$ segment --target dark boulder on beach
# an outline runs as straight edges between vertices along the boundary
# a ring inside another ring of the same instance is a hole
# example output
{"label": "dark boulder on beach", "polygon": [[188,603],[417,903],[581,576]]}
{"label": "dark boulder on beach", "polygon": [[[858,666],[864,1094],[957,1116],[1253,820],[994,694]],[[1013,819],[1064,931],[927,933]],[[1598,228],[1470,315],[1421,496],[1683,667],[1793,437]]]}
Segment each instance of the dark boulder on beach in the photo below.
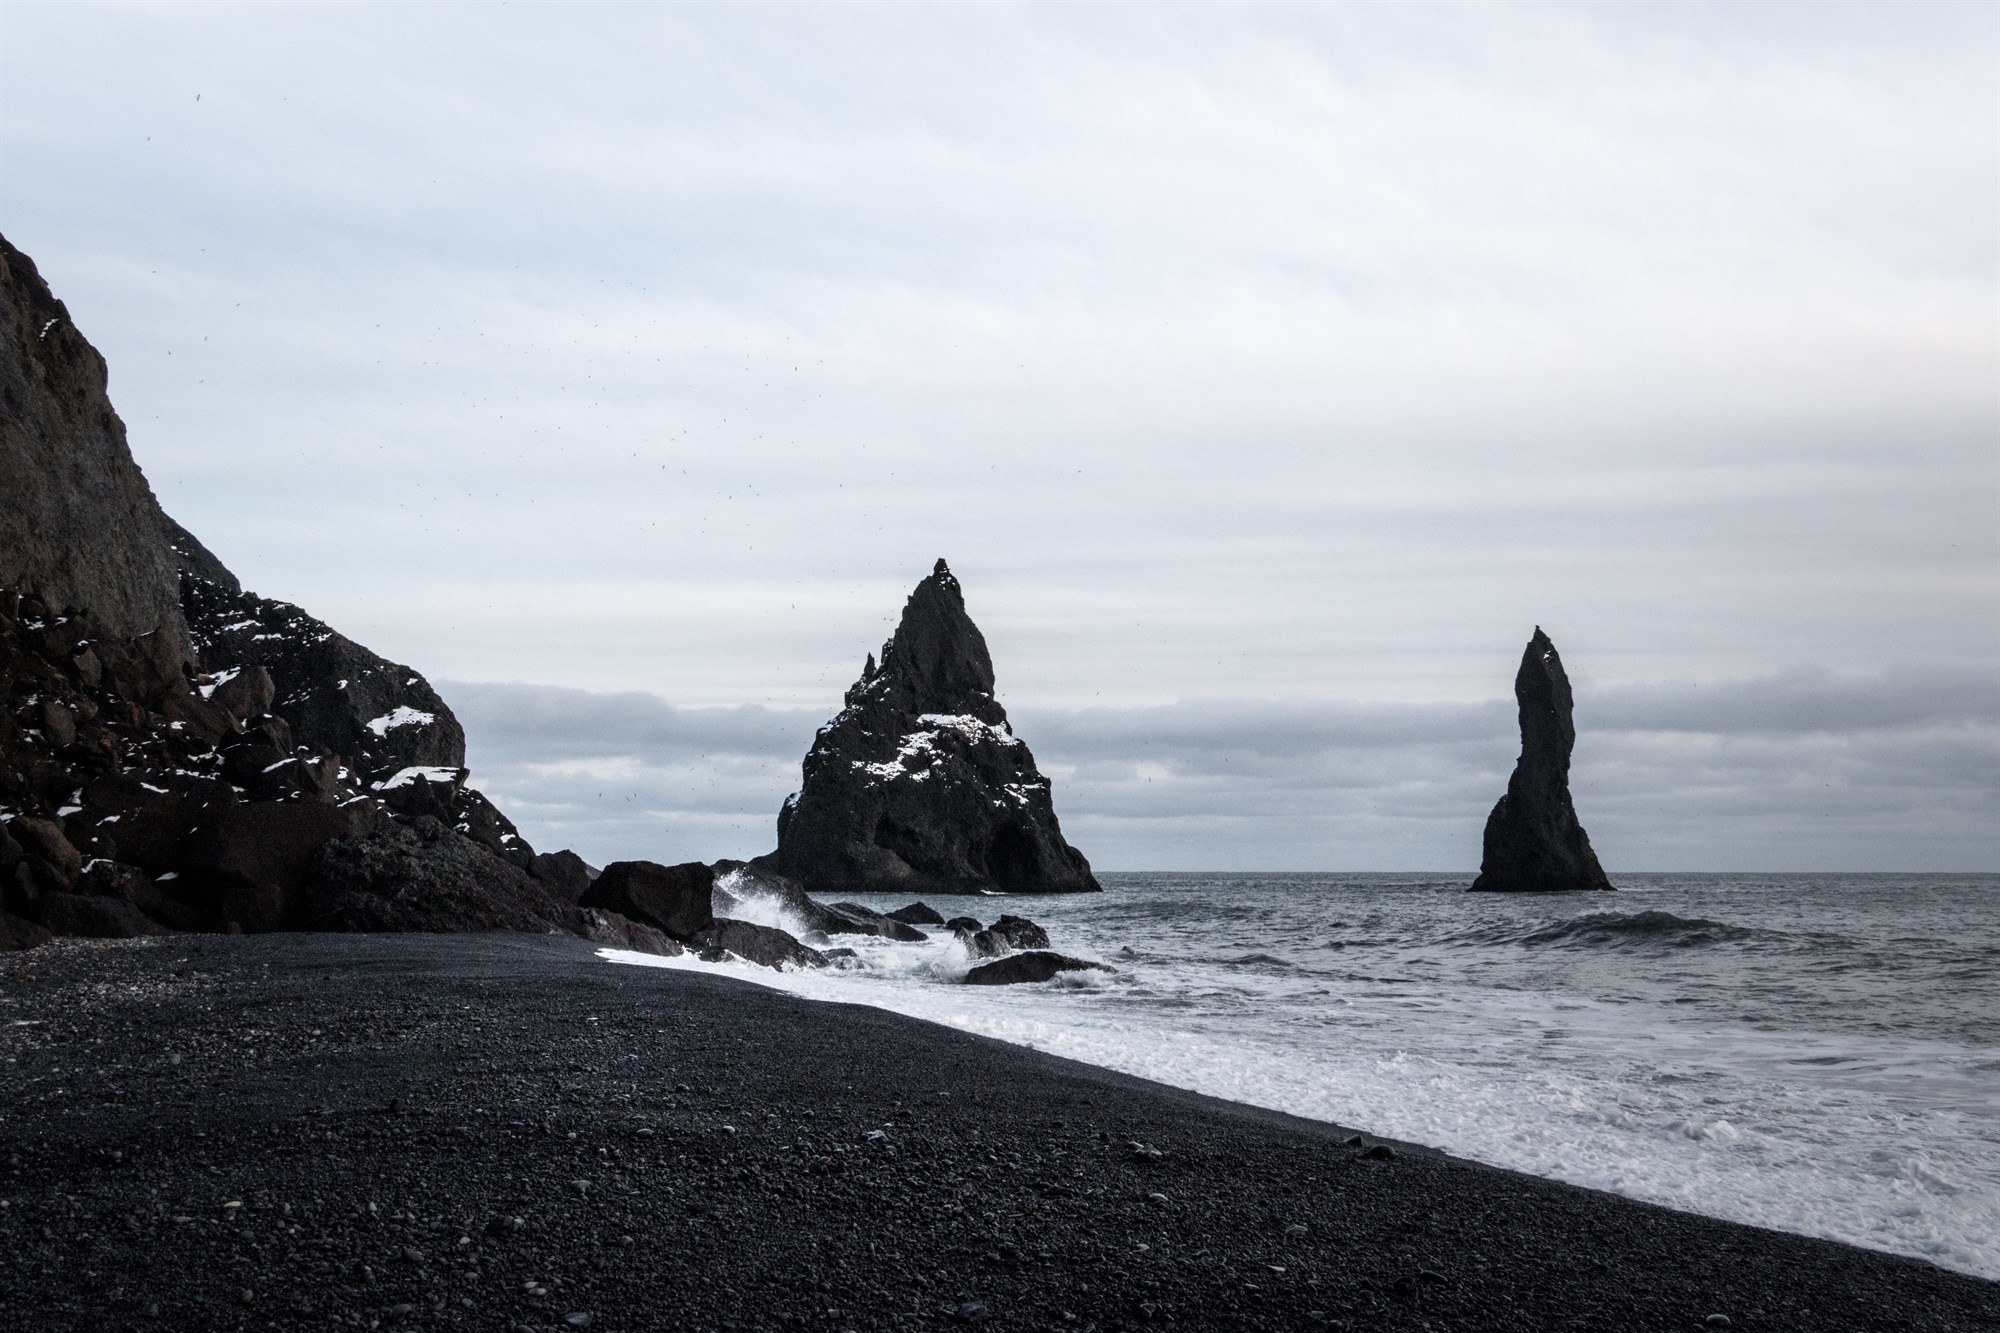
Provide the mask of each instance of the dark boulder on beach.
{"label": "dark boulder on beach", "polygon": [[755,863],[796,880],[809,892],[1049,893],[1098,890],[1086,859],[1063,840],[1046,780],[1025,744],[1014,736],[994,692],[994,674],[985,639],[967,613],[959,583],[942,561],[913,591],[879,664],[870,656],[838,715],[821,730],[804,762],[802,787],[779,812],[777,850]]}
{"label": "dark boulder on beach", "polygon": [[348,931],[425,931],[508,930],[541,933],[577,933],[569,913],[524,872],[429,815],[405,822],[376,814],[365,829],[326,842],[314,856],[306,898],[295,928]]}
{"label": "dark boulder on beach", "polygon": [[1573,808],[1568,781],[1575,736],[1571,688],[1555,646],[1538,626],[1525,650],[1515,682],[1523,747],[1507,789],[1485,824],[1482,870],[1471,887],[1474,891],[1560,891],[1612,889]]}
{"label": "dark boulder on beach", "polygon": [[592,882],[590,870],[580,856],[565,849],[552,853],[536,854],[530,860],[526,870],[557,900],[573,905],[579,903]]}
{"label": "dark boulder on beach", "polygon": [[1013,954],[972,968],[965,976],[966,983],[980,985],[1002,985],[1046,982],[1061,973],[1076,971],[1099,971],[1113,974],[1118,970],[1104,964],[1077,959],[1045,950]]}
{"label": "dark boulder on beach", "polygon": [[666,956],[678,956],[686,952],[682,944],[659,930],[640,922],[634,922],[615,912],[593,908],[575,909],[573,931],[585,939],[609,947]]}
{"label": "dark boulder on beach", "polygon": [[807,946],[783,929],[719,917],[687,939],[688,946],[706,955],[718,949],[758,964],[776,969],[827,966],[828,958],[817,950]]}
{"label": "dark boulder on beach", "polygon": [[684,941],[714,922],[712,903],[714,876],[710,866],[697,862],[668,867],[645,861],[624,861],[608,864],[579,900],[579,906],[606,909],[654,927]]}

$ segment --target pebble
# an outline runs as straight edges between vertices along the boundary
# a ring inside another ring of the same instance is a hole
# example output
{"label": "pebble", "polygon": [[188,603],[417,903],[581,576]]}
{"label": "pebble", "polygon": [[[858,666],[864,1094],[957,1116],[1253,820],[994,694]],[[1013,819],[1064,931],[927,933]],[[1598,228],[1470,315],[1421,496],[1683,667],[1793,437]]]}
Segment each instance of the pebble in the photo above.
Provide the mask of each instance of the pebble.
{"label": "pebble", "polygon": [[1307,1234],[1308,1228],[1304,1223],[1295,1223],[1286,1227],[1285,1234],[1289,1236],[1302,1236]]}
{"label": "pebble", "polygon": [[1166,1194],[1158,1192],[1154,1192],[1147,1195],[1148,1201],[1156,1205],[1165,1205],[1170,1201]]}
{"label": "pebble", "polygon": [[572,1312],[564,1315],[564,1322],[568,1327],[580,1329],[589,1328],[593,1322],[593,1315],[588,1312]]}
{"label": "pebble", "polygon": [[1376,1144],[1360,1154],[1361,1158],[1366,1160],[1389,1161],[1396,1160],[1397,1156],[1394,1150],[1385,1144]]}
{"label": "pebble", "polygon": [[951,1312],[953,1317],[961,1322],[971,1323],[982,1322],[991,1317],[992,1309],[987,1303],[976,1301],[965,1301],[954,1307]]}
{"label": "pebble", "polygon": [[1726,1314],[1715,1313],[1708,1316],[1704,1322],[1705,1326],[1713,1328],[1727,1328],[1731,1326],[1731,1320]]}

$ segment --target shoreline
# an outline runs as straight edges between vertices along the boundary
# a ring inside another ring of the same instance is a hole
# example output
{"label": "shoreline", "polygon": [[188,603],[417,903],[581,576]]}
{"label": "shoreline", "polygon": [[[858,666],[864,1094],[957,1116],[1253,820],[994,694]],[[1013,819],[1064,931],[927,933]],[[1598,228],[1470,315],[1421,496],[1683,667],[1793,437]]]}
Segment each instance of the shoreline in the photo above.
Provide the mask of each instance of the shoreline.
{"label": "shoreline", "polygon": [[1359,1131],[1228,1102],[871,1007],[812,1000],[732,977],[606,963],[586,940],[522,935],[173,936],[111,945],[78,941],[0,959],[0,1233],[17,1279],[0,1292],[0,1314],[43,1328],[435,1328],[599,1328],[1179,1328],[1690,1329],[1719,1314],[1734,1328],[2000,1329],[2000,1284],[1844,1244],[1715,1220],[1392,1142],[1389,1161],[1344,1142]]}

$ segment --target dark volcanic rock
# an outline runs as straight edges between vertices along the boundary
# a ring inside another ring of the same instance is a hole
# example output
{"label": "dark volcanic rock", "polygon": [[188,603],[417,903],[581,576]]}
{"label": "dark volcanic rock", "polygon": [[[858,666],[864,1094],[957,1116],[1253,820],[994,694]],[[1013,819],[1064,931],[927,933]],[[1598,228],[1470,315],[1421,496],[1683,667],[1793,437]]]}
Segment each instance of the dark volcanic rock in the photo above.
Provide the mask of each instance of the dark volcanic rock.
{"label": "dark volcanic rock", "polygon": [[803,785],[779,813],[777,850],[757,863],[797,880],[809,891],[1040,892],[1093,891],[1099,888],[1084,857],[1062,839],[1047,780],[1039,774],[1027,746],[1013,735],[994,693],[993,669],[983,636],[966,613],[959,585],[942,561],[911,595],[878,667],[871,656],[839,715],[820,731],[804,763]]}
{"label": "dark volcanic rock", "polygon": [[713,922],[712,896],[715,872],[708,866],[697,862],[668,867],[645,861],[626,861],[609,863],[580,899],[580,906],[610,910],[663,931],[677,939],[688,939]]}
{"label": "dark volcanic rock", "polygon": [[1073,958],[1047,951],[1033,951],[1015,954],[971,968],[964,979],[970,984],[997,985],[1044,982],[1063,972],[1093,970],[1111,973],[1117,970],[1107,965]]}
{"label": "dark volcanic rock", "polygon": [[818,932],[827,935],[845,933],[872,933],[811,899],[797,881],[763,867],[732,860],[720,860],[710,868],[715,877],[712,895],[713,909],[717,916],[744,917],[754,914],[779,914],[800,933]]}
{"label": "dark volcanic rock", "polygon": [[1031,920],[1019,916],[1002,915],[985,933],[1004,943],[1007,948],[1018,950],[1047,949],[1051,941],[1045,929]]}
{"label": "dark volcanic rock", "polygon": [[1486,820],[1481,873],[1470,888],[1476,891],[1555,891],[1612,889],[1575,814],[1568,787],[1570,761],[1575,739],[1570,686],[1555,646],[1538,626],[1524,653],[1515,683],[1523,748],[1507,790]]}
{"label": "dark volcanic rock", "polygon": [[938,912],[923,902],[915,902],[886,914],[893,919],[914,926],[932,925],[937,926],[946,926],[946,919]]}
{"label": "dark volcanic rock", "polygon": [[894,917],[852,902],[838,902],[828,905],[827,910],[840,918],[846,925],[846,929],[830,928],[828,933],[870,934],[900,942],[921,942],[928,938],[924,933]]}
{"label": "dark volcanic rock", "polygon": [[580,902],[592,882],[588,866],[574,851],[566,850],[535,855],[527,867],[529,874],[540,883],[554,897],[560,901],[574,905]]}
{"label": "dark volcanic rock", "polygon": [[31,260],[0,237],[0,492],[0,586],[36,590],[56,607],[89,606],[111,635],[128,639],[180,621],[178,578],[166,541],[165,518],[126,443],[124,427],[107,398],[107,368],[102,358],[74,327],[65,306],[55,299]]}
{"label": "dark volcanic rock", "polygon": [[721,949],[753,962],[776,969],[825,966],[828,960],[824,954],[803,944],[782,929],[725,918],[715,918],[710,924],[688,937],[689,946],[699,950]]}
{"label": "dark volcanic rock", "polygon": [[611,947],[668,956],[677,956],[686,952],[682,944],[655,928],[640,922],[634,922],[615,912],[594,908],[576,909],[575,933],[590,941]]}
{"label": "dark volcanic rock", "polygon": [[39,924],[25,919],[5,910],[0,910],[0,952],[34,948],[51,941],[53,933]]}
{"label": "dark volcanic rock", "polygon": [[[579,864],[550,858],[539,881],[525,875],[536,855],[502,813],[466,782],[460,725],[420,674],[362,648],[296,607],[255,596],[200,542],[159,510],[105,395],[105,366],[20,252],[0,243],[0,699],[0,908],[10,914],[9,943],[31,942],[44,934],[127,935],[161,928],[260,931],[290,928],[586,930],[575,910]],[[643,948],[656,930],[634,922],[623,933]]]}
{"label": "dark volcanic rock", "polygon": [[150,920],[133,905],[120,899],[52,892],[42,899],[42,924],[54,935],[101,938],[131,938],[160,933],[162,928]]}
{"label": "dark volcanic rock", "polygon": [[405,824],[381,816],[370,829],[325,843],[316,854],[311,867],[307,915],[300,925],[319,930],[406,931],[506,930],[571,933],[576,925],[566,910],[520,869],[427,815]]}
{"label": "dark volcanic rock", "polygon": [[200,906],[212,925],[234,924],[245,930],[266,931],[303,925],[313,913],[307,902],[315,857],[326,843],[354,832],[354,814],[314,801],[239,803],[219,810],[195,832],[180,850],[175,896]]}
{"label": "dark volcanic rock", "polygon": [[464,731],[446,704],[419,672],[383,658],[342,635],[294,605],[265,598],[204,576],[214,559],[190,560],[182,553],[181,599],[199,661],[211,671],[261,667],[271,678],[274,698],[270,708],[287,721],[297,742],[339,755],[365,780],[380,781],[410,767],[460,768],[464,763]]}

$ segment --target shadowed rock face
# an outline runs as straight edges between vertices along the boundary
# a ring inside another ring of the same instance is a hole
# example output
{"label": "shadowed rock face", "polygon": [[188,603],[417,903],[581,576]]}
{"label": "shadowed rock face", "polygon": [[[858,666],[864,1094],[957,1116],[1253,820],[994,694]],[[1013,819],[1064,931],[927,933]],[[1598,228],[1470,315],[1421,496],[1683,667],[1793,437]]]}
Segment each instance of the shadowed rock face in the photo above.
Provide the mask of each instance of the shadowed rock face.
{"label": "shadowed rock face", "polygon": [[1556,891],[1612,889],[1575,814],[1568,787],[1570,761],[1575,739],[1570,685],[1555,646],[1538,626],[1526,649],[1515,681],[1523,748],[1506,793],[1494,807],[1485,826],[1482,871],[1471,888],[1475,891]]}
{"label": "shadowed rock face", "polygon": [[0,489],[0,586],[36,590],[55,607],[89,606],[105,632],[121,639],[147,635],[169,622],[180,642],[179,586],[159,507],[126,442],[124,427],[108,400],[106,362],[71,323],[67,309],[54,297],[30,258],[0,237]]}
{"label": "shadowed rock face", "polygon": [[506,818],[464,780],[462,730],[420,674],[379,657],[293,606],[247,593],[223,563],[159,509],[106,396],[106,367],[25,256],[0,239],[0,948],[27,947],[57,935],[128,936],[167,930],[570,930],[650,949],[665,939],[641,924],[571,908],[588,877],[579,861],[537,856]]}
{"label": "shadowed rock face", "polygon": [[940,559],[933,573],[915,588],[878,665],[871,655],[839,715],[820,731],[804,763],[803,787],[779,813],[777,850],[756,864],[795,879],[809,891],[1028,892],[1096,891],[1098,886],[1084,857],[1062,839],[1049,788],[1026,745],[1014,737],[994,693],[994,671],[984,638],[966,613],[959,583]]}

